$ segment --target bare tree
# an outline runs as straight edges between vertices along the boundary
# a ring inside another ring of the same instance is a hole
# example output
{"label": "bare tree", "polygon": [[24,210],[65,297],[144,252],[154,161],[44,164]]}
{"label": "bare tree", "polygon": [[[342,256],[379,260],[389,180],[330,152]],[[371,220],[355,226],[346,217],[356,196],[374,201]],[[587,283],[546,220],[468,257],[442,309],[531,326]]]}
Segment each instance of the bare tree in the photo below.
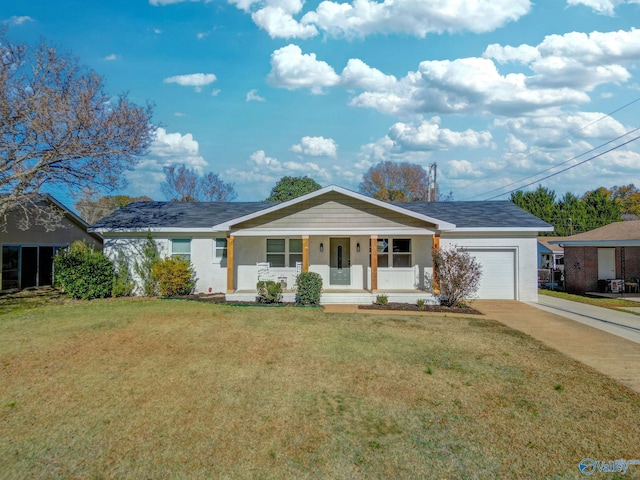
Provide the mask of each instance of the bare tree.
{"label": "bare tree", "polygon": [[466,300],[470,299],[478,290],[482,274],[482,267],[477,260],[466,251],[455,246],[433,250],[434,280],[433,288],[440,290],[440,300],[443,305],[455,307],[461,307],[465,305]]}
{"label": "bare tree", "polygon": [[196,171],[186,168],[185,165],[178,167],[172,165],[164,168],[166,177],[165,181],[161,186],[162,192],[168,200],[186,202],[207,201],[211,202],[218,201],[231,201],[237,197],[233,184],[226,183],[219,178],[218,174],[210,172],[203,176],[199,175]]}
{"label": "bare tree", "polygon": [[363,180],[359,187],[360,192],[382,201],[428,201],[433,200],[432,195],[430,172],[426,171],[422,166],[415,164],[384,161],[370,168],[363,176]]}
{"label": "bare tree", "polygon": [[129,102],[125,94],[115,97],[105,94],[103,78],[80,64],[68,53],[61,53],[43,42],[36,48],[30,48],[23,44],[14,44],[0,31],[0,217],[15,209],[23,209],[26,218],[46,218],[45,212],[38,216],[32,212],[42,208],[37,205],[40,191],[44,186],[79,191],[87,186],[107,191],[122,187],[126,182],[123,172],[134,168],[138,161],[138,157],[146,152],[151,142],[155,128],[151,124],[151,109],[149,105],[141,107]]}
{"label": "bare tree", "polygon": [[150,197],[144,196],[136,197],[132,197],[125,195],[102,196],[94,189],[86,188],[81,193],[78,199],[75,203],[75,209],[79,216],[91,225],[95,223],[100,219],[108,215],[117,209],[136,201],[153,201]]}

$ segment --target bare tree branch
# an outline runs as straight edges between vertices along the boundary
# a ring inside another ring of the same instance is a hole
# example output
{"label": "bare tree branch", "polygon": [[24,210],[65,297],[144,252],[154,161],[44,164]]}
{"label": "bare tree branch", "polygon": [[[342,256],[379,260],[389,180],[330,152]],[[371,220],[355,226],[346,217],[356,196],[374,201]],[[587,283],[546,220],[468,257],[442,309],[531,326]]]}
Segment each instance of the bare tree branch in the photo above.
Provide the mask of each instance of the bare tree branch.
{"label": "bare tree branch", "polygon": [[170,201],[194,202],[199,201],[207,201],[211,202],[220,201],[231,201],[237,197],[233,184],[228,184],[221,180],[217,174],[210,172],[201,177],[196,171],[187,168],[183,165],[177,168],[174,164],[164,168],[166,178],[161,187],[163,195]]}
{"label": "bare tree branch", "polygon": [[78,191],[88,186],[108,191],[125,186],[124,171],[133,169],[141,156],[146,153],[152,140],[155,127],[151,125],[151,106],[140,107],[130,102],[124,94],[114,98],[105,93],[103,78],[80,64],[71,54],[61,53],[43,43],[34,50],[22,44],[14,44],[0,32],[0,215],[28,204],[35,205],[42,187],[61,187]]}

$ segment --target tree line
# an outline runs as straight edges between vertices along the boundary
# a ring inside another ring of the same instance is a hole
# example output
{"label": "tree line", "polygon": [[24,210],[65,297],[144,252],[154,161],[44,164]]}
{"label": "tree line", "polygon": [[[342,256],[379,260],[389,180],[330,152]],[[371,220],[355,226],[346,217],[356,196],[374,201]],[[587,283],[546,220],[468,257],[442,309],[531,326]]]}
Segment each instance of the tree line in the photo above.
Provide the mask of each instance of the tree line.
{"label": "tree line", "polygon": [[587,192],[580,196],[569,192],[558,198],[553,190],[540,186],[536,190],[529,192],[517,191],[511,194],[510,200],[520,207],[554,226],[555,232],[545,232],[540,235],[553,236],[568,236],[588,231],[614,222],[623,221],[623,214],[640,216],[640,190],[633,184],[621,186],[615,186],[610,189],[603,187]]}

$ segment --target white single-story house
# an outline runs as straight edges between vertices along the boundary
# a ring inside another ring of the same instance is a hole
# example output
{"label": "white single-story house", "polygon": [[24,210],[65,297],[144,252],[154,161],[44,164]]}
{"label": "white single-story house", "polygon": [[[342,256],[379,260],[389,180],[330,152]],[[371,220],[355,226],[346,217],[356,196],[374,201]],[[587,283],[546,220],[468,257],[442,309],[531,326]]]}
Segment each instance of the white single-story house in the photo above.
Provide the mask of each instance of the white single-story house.
{"label": "white single-story house", "polygon": [[494,202],[416,202],[388,203],[333,185],[282,203],[244,202],[189,203],[171,202],[134,202],[99,221],[90,229],[104,237],[104,252],[112,257],[122,248],[134,262],[149,232],[164,255],[181,255],[190,258],[197,276],[196,293],[225,292],[228,300],[254,300],[258,279],[272,279],[285,285],[285,301],[293,300],[295,293],[291,290],[300,271],[318,272],[323,278],[322,303],[371,303],[379,293],[387,293],[389,301],[414,302],[419,299],[436,302],[431,292],[432,248],[454,246],[465,249],[481,263],[483,272],[478,298],[537,301],[537,235],[539,231],[552,231],[551,226],[508,201]]}

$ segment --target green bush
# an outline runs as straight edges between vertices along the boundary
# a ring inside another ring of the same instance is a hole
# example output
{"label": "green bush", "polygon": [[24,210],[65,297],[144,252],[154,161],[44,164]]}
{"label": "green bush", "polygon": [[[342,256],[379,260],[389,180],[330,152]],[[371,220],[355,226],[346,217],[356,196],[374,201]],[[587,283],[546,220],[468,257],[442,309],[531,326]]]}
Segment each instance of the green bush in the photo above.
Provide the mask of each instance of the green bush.
{"label": "green bush", "polygon": [[425,308],[426,302],[424,299],[418,299],[416,303],[418,308],[422,310],[423,309]]}
{"label": "green bush", "polygon": [[257,301],[260,303],[277,303],[281,302],[282,298],[282,288],[280,284],[270,280],[268,281],[261,281],[257,282],[257,288],[258,294]]}
{"label": "green bush", "polygon": [[296,303],[303,305],[319,305],[323,285],[322,278],[318,273],[312,272],[303,272],[298,275],[296,282],[297,293],[296,296]]}
{"label": "green bush", "polygon": [[96,251],[83,242],[74,242],[68,250],[60,251],[54,259],[55,283],[65,293],[72,298],[81,299],[105,298],[111,296],[112,292],[114,275],[114,267],[111,261],[100,251]]}
{"label": "green bush", "polygon": [[141,258],[134,265],[135,272],[137,273],[141,281],[141,285],[140,285],[143,295],[148,296],[156,296],[158,289],[158,283],[152,271],[154,266],[160,259],[160,255],[157,246],[150,233],[148,233],[147,238],[139,256]]}
{"label": "green bush", "polygon": [[376,296],[376,304],[379,305],[383,306],[388,304],[388,296],[385,294],[380,294]]}
{"label": "green bush", "polygon": [[113,279],[112,296],[117,297],[128,296],[132,295],[135,285],[130,272],[129,263],[123,251],[119,250],[115,265],[115,274]]}
{"label": "green bush", "polygon": [[195,286],[195,273],[192,268],[190,261],[180,257],[165,258],[155,262],[152,268],[152,272],[153,278],[157,281],[158,289],[161,295],[166,297],[175,296],[187,295],[191,293]]}

